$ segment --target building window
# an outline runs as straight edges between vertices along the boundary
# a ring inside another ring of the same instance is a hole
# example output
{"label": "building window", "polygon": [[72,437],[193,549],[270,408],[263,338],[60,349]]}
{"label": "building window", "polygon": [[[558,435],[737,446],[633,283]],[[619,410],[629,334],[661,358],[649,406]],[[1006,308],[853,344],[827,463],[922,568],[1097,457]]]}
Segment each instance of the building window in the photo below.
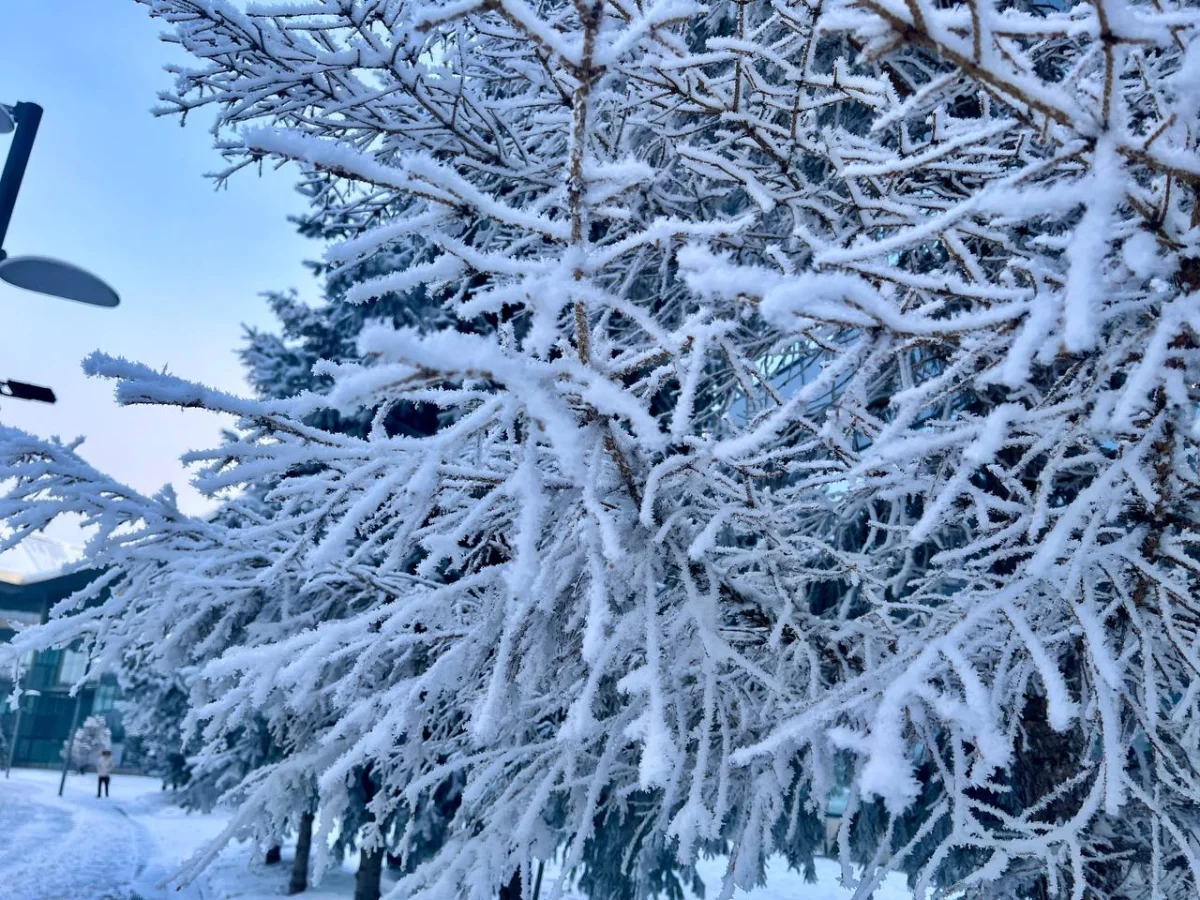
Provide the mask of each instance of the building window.
{"label": "building window", "polygon": [[104,713],[110,711],[114,708],[119,693],[117,685],[113,684],[102,684],[97,688],[92,708],[92,714]]}
{"label": "building window", "polygon": [[87,671],[87,658],[85,654],[74,650],[64,650],[62,654],[58,677],[58,684],[64,686],[71,686],[83,679]]}
{"label": "building window", "polygon": [[25,680],[24,687],[40,691],[54,689],[57,677],[60,659],[62,652],[58,650],[47,650],[37,654],[36,659]]}

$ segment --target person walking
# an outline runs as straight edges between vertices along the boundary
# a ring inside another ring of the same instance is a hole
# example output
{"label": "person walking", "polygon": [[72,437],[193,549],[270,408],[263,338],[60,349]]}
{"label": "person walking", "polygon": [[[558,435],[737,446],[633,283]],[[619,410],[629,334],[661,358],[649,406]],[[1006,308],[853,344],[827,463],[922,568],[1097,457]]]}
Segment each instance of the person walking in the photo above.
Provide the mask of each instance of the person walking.
{"label": "person walking", "polygon": [[97,798],[101,797],[101,788],[105,797],[109,797],[109,790],[111,775],[115,767],[111,750],[105,749],[101,751],[97,766],[98,781],[97,786]]}

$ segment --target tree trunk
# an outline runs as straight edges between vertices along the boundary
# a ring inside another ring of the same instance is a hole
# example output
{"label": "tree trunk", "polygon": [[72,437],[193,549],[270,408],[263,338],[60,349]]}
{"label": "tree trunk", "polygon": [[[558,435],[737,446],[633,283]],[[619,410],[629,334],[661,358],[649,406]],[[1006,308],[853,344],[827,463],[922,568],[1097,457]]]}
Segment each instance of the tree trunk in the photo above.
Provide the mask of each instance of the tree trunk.
{"label": "tree trunk", "polygon": [[314,817],[313,811],[306,811],[301,814],[296,849],[288,891],[290,895],[300,893],[306,890]]}
{"label": "tree trunk", "polygon": [[360,861],[356,875],[354,900],[379,900],[381,893],[381,879],[384,855],[384,849],[378,848],[369,850],[363,847],[360,851]]}
{"label": "tree trunk", "polygon": [[[520,874],[520,870],[516,870],[508,883],[501,886],[499,893],[499,900],[523,900]],[[539,862],[536,876],[534,880],[532,900],[539,900],[544,864]]]}
{"label": "tree trunk", "polygon": [[[1049,726],[1048,705],[1045,696],[1028,696],[1022,717],[1023,737],[1019,744],[1014,767],[1016,794],[1022,810],[1044,802],[1042,817],[1048,822],[1064,822],[1077,812],[1084,798],[1082,786],[1058,795],[1055,800],[1045,803],[1047,797],[1073,776],[1082,748],[1082,736],[1077,726],[1060,733]],[[1050,882],[1046,874],[1038,874],[1032,886],[1031,900],[1054,900],[1059,895],[1050,890]]]}
{"label": "tree trunk", "polygon": [[[381,893],[381,880],[385,851],[384,847],[368,850],[365,846],[360,849],[360,861],[356,875],[354,900],[379,900]],[[360,773],[359,777],[363,793],[363,802],[367,810],[367,820],[374,820],[368,808],[378,789],[371,775],[371,767],[369,763]]]}
{"label": "tree trunk", "polygon": [[518,869],[513,875],[510,880],[506,885],[502,885],[499,892],[499,900],[521,900],[522,894],[521,885],[520,872]]}
{"label": "tree trunk", "polygon": [[267,865],[278,864],[281,860],[281,846],[276,844],[269,847],[266,852],[265,858],[265,862]]}

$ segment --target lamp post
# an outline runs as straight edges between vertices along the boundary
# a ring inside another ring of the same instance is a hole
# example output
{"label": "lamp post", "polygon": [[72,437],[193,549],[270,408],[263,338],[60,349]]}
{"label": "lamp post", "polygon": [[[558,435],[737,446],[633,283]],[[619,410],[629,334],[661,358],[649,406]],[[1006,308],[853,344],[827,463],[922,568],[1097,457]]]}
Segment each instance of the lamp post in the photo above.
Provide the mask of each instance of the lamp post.
{"label": "lamp post", "polygon": [[90,673],[90,658],[86,665],[82,682],[77,687],[73,715],[67,745],[65,749],[65,755],[58,791],[58,796],[62,797],[69,768],[71,764],[71,758],[80,716],[84,688]]}
{"label": "lamp post", "polygon": [[[39,256],[7,257],[3,245],[43,113],[42,107],[33,103],[18,103],[10,107],[4,107],[0,119],[0,132],[11,129],[13,136],[0,181],[0,278],[17,287],[102,307],[116,307],[120,301],[117,293],[103,281],[83,269],[68,263]],[[10,121],[13,127],[5,128]]]}
{"label": "lamp post", "polygon": [[[41,256],[9,257],[3,246],[43,113],[43,108],[34,103],[20,102],[11,107],[0,104],[0,134],[13,133],[12,139],[0,180],[0,279],[15,287],[102,307],[115,307],[120,303],[117,293],[98,277],[75,265]],[[14,381],[0,381],[0,395],[49,403],[56,402],[52,389]]]}

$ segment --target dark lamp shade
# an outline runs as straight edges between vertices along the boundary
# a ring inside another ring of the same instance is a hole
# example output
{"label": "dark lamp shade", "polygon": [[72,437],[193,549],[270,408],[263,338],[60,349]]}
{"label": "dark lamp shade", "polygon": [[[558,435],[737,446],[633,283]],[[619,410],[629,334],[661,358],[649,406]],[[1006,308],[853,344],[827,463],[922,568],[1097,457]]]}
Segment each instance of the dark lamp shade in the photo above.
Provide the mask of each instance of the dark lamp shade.
{"label": "dark lamp shade", "polygon": [[0,263],[0,279],[16,287],[101,307],[115,307],[120,303],[116,292],[104,282],[85,270],[71,264],[43,257],[24,256],[8,258]]}

